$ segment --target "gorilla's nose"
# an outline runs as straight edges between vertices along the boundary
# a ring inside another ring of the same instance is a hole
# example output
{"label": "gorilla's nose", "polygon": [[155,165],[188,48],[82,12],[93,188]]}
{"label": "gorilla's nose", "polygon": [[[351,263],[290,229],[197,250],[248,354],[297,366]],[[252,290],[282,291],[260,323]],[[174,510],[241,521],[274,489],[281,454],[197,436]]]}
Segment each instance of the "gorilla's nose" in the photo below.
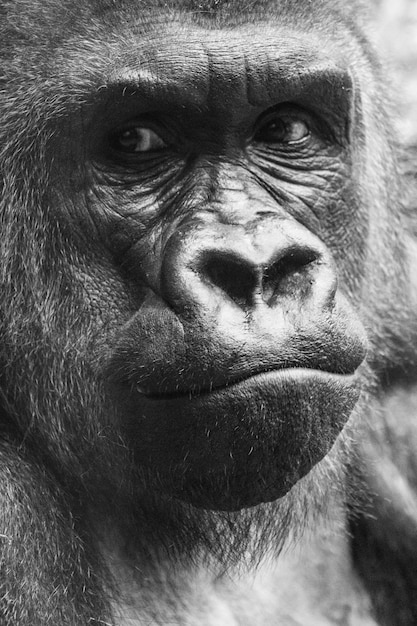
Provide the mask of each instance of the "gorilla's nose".
{"label": "gorilla's nose", "polygon": [[211,228],[190,227],[173,236],[165,251],[161,274],[161,295],[177,311],[194,307],[214,311],[233,305],[246,312],[283,306],[295,311],[308,304],[321,309],[331,306],[336,288],[336,276],[330,256],[324,245],[315,235],[293,220],[288,219],[270,223],[268,228],[256,229],[249,233],[239,226],[228,224],[216,224]]}

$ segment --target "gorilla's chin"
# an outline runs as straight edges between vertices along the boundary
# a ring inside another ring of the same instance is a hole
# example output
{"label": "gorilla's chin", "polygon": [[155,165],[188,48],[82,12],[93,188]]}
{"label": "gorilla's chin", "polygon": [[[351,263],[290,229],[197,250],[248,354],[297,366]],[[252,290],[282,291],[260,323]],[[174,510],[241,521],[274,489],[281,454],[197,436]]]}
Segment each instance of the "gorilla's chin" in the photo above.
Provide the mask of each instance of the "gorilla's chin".
{"label": "gorilla's chin", "polygon": [[[348,419],[359,397],[360,387],[357,377],[303,369],[289,369],[259,374],[232,385],[205,394],[163,398],[141,398],[141,415],[130,420],[131,436],[135,442],[136,462],[157,472],[163,489],[180,499],[202,508],[232,511],[275,500],[282,497],[328,453]],[[146,432],[146,449],[142,443],[141,432]]]}

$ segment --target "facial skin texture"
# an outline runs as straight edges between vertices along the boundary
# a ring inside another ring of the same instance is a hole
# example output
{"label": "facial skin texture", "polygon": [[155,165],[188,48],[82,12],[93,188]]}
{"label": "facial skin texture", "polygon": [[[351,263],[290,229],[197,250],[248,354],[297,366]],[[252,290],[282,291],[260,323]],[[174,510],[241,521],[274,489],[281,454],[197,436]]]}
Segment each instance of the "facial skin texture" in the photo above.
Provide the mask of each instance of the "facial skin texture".
{"label": "facial skin texture", "polygon": [[[417,618],[415,568],[415,527],[412,455],[415,363],[415,292],[408,269],[415,244],[402,229],[401,182],[397,176],[382,71],[367,37],[363,8],[324,2],[247,1],[241,11],[228,1],[61,2],[3,2],[0,9],[1,169],[1,398],[0,483],[2,540],[0,614],[5,625],[164,624],[285,624],[297,621],[280,580],[271,606],[260,597],[256,617],[219,578],[236,567],[254,568],[268,554],[279,572],[311,571],[306,563],[321,562],[344,592],[352,624],[413,624]],[[312,571],[296,602],[317,606],[319,624],[336,623],[314,596],[318,576]],[[281,555],[308,525],[315,538],[302,540],[299,557]],[[323,518],[331,519],[333,538],[317,539]],[[334,581],[331,596],[342,611],[343,603]],[[308,611],[296,623],[312,626]],[[221,604],[209,603],[209,589]]]}

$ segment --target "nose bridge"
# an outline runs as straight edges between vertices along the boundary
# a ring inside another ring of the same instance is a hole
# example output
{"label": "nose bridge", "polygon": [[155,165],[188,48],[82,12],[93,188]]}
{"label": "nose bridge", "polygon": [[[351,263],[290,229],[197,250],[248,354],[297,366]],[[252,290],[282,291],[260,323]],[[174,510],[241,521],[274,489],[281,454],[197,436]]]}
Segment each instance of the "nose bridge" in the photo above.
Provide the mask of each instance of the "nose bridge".
{"label": "nose bridge", "polygon": [[276,203],[272,203],[270,196],[264,190],[257,188],[256,198],[253,194],[253,183],[237,178],[234,172],[232,176],[228,166],[224,165],[217,173],[217,185],[222,190],[211,205],[210,210],[221,224],[239,225],[244,226],[248,232],[257,228],[261,229],[264,222],[270,224],[272,219],[275,224],[289,216]]}

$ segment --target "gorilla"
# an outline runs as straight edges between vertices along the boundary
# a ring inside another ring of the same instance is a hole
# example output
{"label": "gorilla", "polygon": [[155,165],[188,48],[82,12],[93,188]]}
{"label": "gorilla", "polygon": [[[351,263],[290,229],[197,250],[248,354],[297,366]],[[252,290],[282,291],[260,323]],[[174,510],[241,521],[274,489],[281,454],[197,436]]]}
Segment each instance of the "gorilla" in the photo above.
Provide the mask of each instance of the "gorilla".
{"label": "gorilla", "polygon": [[404,184],[398,164],[395,129],[383,69],[369,35],[367,8],[361,2],[285,0],[2,0],[0,7],[0,181],[0,385],[1,427],[0,450],[0,622],[5,626],[172,625],[183,626],[411,626],[417,623],[417,358],[416,282],[411,270],[417,244],[404,212]]}

